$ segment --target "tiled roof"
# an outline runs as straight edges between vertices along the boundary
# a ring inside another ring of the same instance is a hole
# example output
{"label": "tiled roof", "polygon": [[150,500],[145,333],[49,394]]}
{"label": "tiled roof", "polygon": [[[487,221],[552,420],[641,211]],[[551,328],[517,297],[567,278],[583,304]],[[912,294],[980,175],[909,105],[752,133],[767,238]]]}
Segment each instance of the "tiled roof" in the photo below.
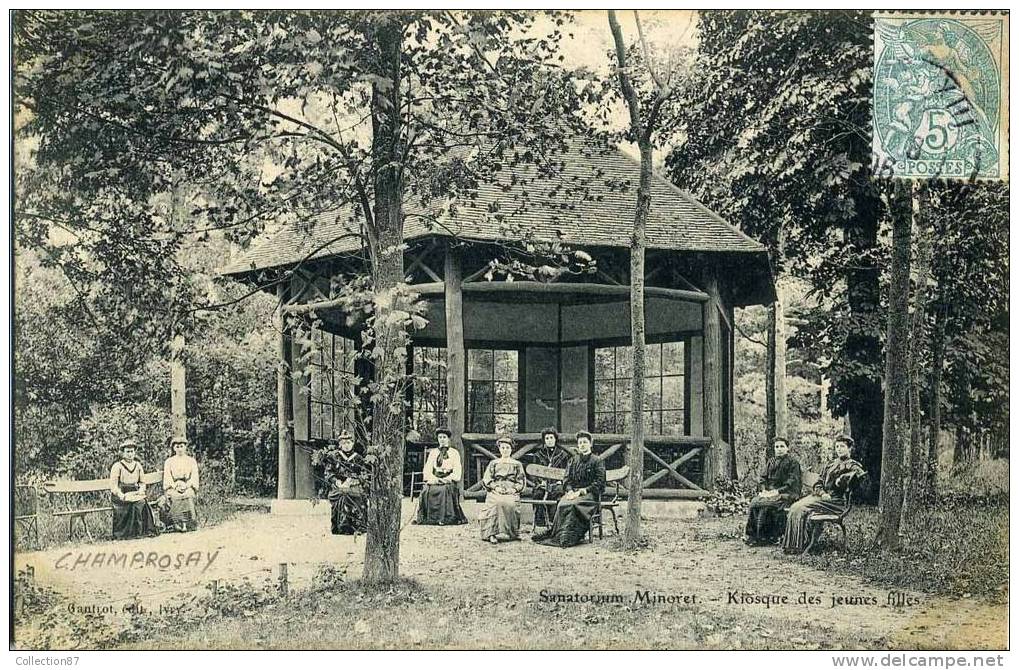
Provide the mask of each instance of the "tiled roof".
{"label": "tiled roof", "polygon": [[[639,163],[617,150],[576,144],[563,156],[564,168],[555,179],[535,179],[535,167],[503,168],[494,182],[480,185],[474,198],[459,201],[451,212],[433,201],[429,207],[411,203],[406,204],[405,240],[431,235],[452,236],[481,241],[519,239],[520,233],[506,226],[506,222],[532,232],[539,239],[560,239],[573,246],[629,247],[639,173]],[[647,228],[648,247],[652,249],[766,255],[765,247],[738,230],[663,177],[656,175],[653,182],[651,212]],[[305,259],[324,258],[359,248],[359,239],[346,234],[357,229],[348,209],[326,213],[256,240],[250,248],[220,272],[227,275],[242,275],[253,270],[290,265]],[[431,222],[418,214],[428,210]]]}

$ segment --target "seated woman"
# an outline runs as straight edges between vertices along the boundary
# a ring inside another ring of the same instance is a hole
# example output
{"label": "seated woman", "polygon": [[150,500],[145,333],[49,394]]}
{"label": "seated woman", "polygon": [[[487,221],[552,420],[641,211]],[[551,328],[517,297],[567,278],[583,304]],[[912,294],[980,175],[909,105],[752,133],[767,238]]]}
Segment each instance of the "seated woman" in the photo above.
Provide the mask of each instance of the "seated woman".
{"label": "seated woman", "polygon": [[761,492],[751,500],[745,532],[745,541],[748,545],[771,544],[783,536],[785,520],[784,509],[800,497],[802,485],[802,474],[799,462],[789,454],[789,447],[787,441],[781,437],[774,440],[774,456],[767,461],[761,483]]}
{"label": "seated woman", "polygon": [[486,503],[479,515],[482,539],[496,545],[500,541],[519,540],[520,519],[519,506],[520,494],[525,484],[524,468],[521,462],[511,457],[514,446],[513,439],[505,435],[497,440],[500,457],[489,462],[482,479],[483,485],[487,492]]}
{"label": "seated woman", "polygon": [[112,466],[110,474],[110,487],[113,512],[113,521],[112,528],[113,538],[117,540],[156,535],[157,531],[154,517],[145,497],[145,485],[142,481],[144,470],[141,463],[136,460],[136,443],[132,440],[126,440],[121,445],[121,458]]}
{"label": "seated woman", "polygon": [[331,506],[331,534],[364,534],[367,529],[367,465],[362,455],[354,450],[354,437],[345,430],[338,438],[339,452],[326,463],[325,479],[331,487],[328,496]]}
{"label": "seated woman", "polygon": [[[544,429],[541,434],[542,444],[526,455],[527,462],[553,468],[565,468],[571,454],[559,444],[559,436],[555,428],[549,427]],[[563,494],[562,483],[544,480],[535,485],[533,491],[530,495],[537,499],[557,501]],[[534,525],[545,527],[549,525],[549,513],[545,505],[534,505]]]}
{"label": "seated woman", "polygon": [[567,547],[580,544],[590,527],[590,517],[597,509],[606,484],[606,472],[604,463],[592,454],[592,438],[590,433],[583,431],[577,433],[577,454],[569,461],[564,481],[564,494],[557,505],[552,527],[547,531],[534,536],[534,541],[551,546]]}
{"label": "seated woman", "polygon": [[462,468],[458,450],[450,448],[451,431],[447,428],[440,428],[436,431],[439,447],[429,452],[424,467],[423,475],[425,482],[420,498],[415,524],[430,525],[453,525],[466,524],[467,520],[459,501],[460,494],[459,483],[462,477]]}
{"label": "seated woman", "polygon": [[163,486],[165,501],[162,515],[166,522],[166,528],[173,528],[179,532],[193,531],[197,529],[197,516],[195,504],[196,495],[199,488],[198,462],[187,453],[188,442],[183,439],[173,439],[171,443],[174,454],[165,460],[163,467]]}
{"label": "seated woman", "polygon": [[807,525],[809,517],[816,513],[840,514],[847,509],[846,497],[857,479],[864,477],[866,473],[861,464],[850,457],[853,441],[851,437],[843,436],[837,439],[835,446],[836,459],[824,466],[812,494],[805,497],[794,503],[789,509],[782,550],[786,553],[802,553],[809,542]]}

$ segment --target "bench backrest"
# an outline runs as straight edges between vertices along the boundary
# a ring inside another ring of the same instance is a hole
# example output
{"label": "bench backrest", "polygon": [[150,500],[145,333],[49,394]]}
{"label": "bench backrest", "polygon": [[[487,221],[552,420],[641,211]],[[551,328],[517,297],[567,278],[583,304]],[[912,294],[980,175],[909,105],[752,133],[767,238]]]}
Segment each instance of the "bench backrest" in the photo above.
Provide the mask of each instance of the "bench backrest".
{"label": "bench backrest", "polygon": [[607,484],[618,484],[626,480],[629,476],[630,470],[629,466],[624,465],[620,468],[607,471],[606,474],[606,480]]}
{"label": "bench backrest", "polygon": [[[99,492],[109,489],[111,480],[107,477],[102,479],[84,480],[60,480],[42,483],[42,489],[48,494],[81,493]],[[162,470],[146,473],[142,477],[141,482],[148,486],[162,483]]]}
{"label": "bench backrest", "polygon": [[528,464],[525,468],[525,473],[534,478],[557,481],[561,481],[565,478],[566,470],[562,468],[557,468],[536,464]]}

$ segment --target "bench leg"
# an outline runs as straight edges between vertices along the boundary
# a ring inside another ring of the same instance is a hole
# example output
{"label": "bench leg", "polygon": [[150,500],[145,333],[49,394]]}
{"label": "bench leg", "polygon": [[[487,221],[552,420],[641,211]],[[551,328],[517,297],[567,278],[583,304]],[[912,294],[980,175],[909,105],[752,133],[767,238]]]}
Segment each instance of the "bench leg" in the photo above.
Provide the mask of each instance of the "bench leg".
{"label": "bench leg", "polygon": [[847,551],[848,549],[847,536],[847,532],[845,527],[842,521],[838,521],[837,525],[841,532],[843,549]]}
{"label": "bench leg", "polygon": [[610,508],[610,512],[612,516],[615,531],[618,536],[620,532],[618,524],[618,520],[615,508]]}
{"label": "bench leg", "polygon": [[810,539],[803,553],[809,553],[820,538],[823,531],[823,523],[808,523],[808,526],[810,535]]}

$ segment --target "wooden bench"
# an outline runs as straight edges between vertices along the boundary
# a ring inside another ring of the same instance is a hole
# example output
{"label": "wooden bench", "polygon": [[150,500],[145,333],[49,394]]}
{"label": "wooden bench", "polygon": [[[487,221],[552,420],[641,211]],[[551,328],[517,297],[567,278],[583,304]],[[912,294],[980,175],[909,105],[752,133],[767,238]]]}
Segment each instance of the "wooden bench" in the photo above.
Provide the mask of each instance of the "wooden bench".
{"label": "wooden bench", "polygon": [[[592,514],[590,520],[591,524],[588,531],[589,539],[593,541],[593,530],[596,525],[599,532],[599,539],[603,539],[603,511],[607,510],[611,514],[615,531],[619,534],[618,518],[616,512],[621,496],[621,484],[628,478],[630,470],[628,466],[606,471],[606,492],[612,487],[612,495],[611,499],[606,500],[603,493],[603,498],[599,500],[599,506]],[[530,478],[541,481],[562,483],[565,478],[566,470],[561,468],[554,468],[537,464],[530,464],[525,467],[525,472]],[[522,498],[519,502],[536,506],[546,506],[554,509],[559,501],[545,498]]]}
{"label": "wooden bench", "polygon": [[[42,484],[41,488],[48,495],[98,494],[110,491],[110,478],[89,480],[59,480]],[[84,532],[84,536],[92,542],[93,538],[87,520],[89,514],[112,511],[112,504],[79,505],[69,509],[53,511],[51,516],[58,517],[68,516],[68,540],[73,539],[76,521]],[[146,485],[146,500],[153,511],[154,517],[158,520],[158,500],[161,496],[162,486],[162,470],[144,474],[141,481]]]}
{"label": "wooden bench", "polygon": [[[831,524],[841,531],[843,549],[847,547],[847,532],[843,521],[852,509],[852,501],[857,484],[867,475],[852,475],[847,487],[847,492],[845,497],[846,505],[844,510],[839,513],[814,513],[809,515],[807,519],[807,527],[810,539],[803,553],[809,553],[822,535],[826,524]],[[820,475],[812,472],[807,472],[804,476],[804,486],[809,485],[811,492]]]}

